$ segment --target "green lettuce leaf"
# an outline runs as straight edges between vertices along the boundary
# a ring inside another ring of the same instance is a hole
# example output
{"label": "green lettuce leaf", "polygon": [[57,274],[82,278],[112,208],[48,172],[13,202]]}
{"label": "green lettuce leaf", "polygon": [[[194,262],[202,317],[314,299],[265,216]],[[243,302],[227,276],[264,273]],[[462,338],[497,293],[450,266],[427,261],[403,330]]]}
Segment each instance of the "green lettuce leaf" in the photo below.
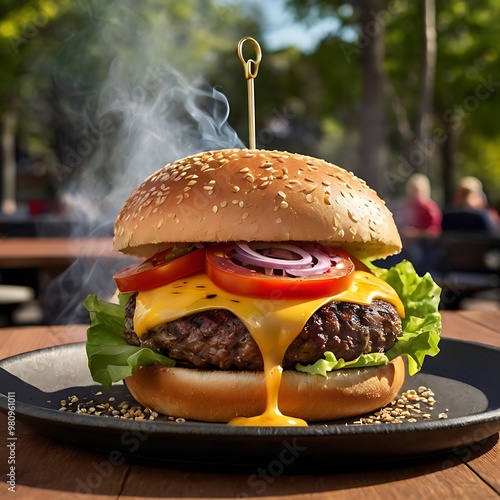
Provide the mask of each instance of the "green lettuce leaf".
{"label": "green lettuce leaf", "polygon": [[317,361],[313,364],[309,365],[296,364],[295,369],[298,371],[305,372],[314,375],[321,375],[326,377],[328,372],[334,370],[338,370],[346,368],[356,368],[388,364],[390,361],[386,355],[382,353],[373,353],[362,355],[351,361],[346,361],[343,359],[337,359],[333,353],[329,351],[324,353],[324,358]]}
{"label": "green lettuce leaf", "polygon": [[175,361],[149,349],[130,345],[124,340],[125,305],[130,295],[119,295],[119,304],[114,304],[101,300],[94,295],[89,295],[84,302],[84,306],[89,312],[91,324],[87,331],[87,340],[86,349],[88,360],[88,365],[93,379],[109,391],[113,382],[117,382],[135,373],[140,366],[151,365],[173,366]]}
{"label": "green lettuce leaf", "polygon": [[405,308],[405,317],[402,322],[403,334],[392,348],[386,353],[389,359],[393,359],[398,356],[405,355],[408,360],[408,370],[411,376],[420,370],[427,355],[434,356],[439,353],[439,344],[441,329],[441,316],[438,309],[439,305],[441,289],[433,280],[429,272],[420,277],[416,272],[412,264],[405,260],[389,269],[384,269],[368,264],[372,272],[393,287],[400,297]]}

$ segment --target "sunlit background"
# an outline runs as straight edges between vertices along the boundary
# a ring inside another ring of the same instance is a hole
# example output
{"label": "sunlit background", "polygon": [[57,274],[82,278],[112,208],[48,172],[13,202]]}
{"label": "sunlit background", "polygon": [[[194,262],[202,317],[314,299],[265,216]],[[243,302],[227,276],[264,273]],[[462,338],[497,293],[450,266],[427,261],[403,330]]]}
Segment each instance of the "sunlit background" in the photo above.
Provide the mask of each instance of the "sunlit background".
{"label": "sunlit background", "polygon": [[69,220],[69,235],[105,234],[128,194],[143,178],[172,160],[198,151],[248,145],[247,97],[243,66],[236,56],[237,42],[246,35],[258,39],[264,55],[255,84],[256,99],[257,147],[310,154],[340,165],[362,177],[392,205],[404,195],[405,182],[415,171],[430,177],[433,197],[442,207],[449,203],[457,180],[471,174],[482,180],[490,205],[500,206],[500,70],[498,48],[500,44],[500,0],[387,1],[267,0],[116,0],[3,0],[0,6],[0,187],[1,219]]}

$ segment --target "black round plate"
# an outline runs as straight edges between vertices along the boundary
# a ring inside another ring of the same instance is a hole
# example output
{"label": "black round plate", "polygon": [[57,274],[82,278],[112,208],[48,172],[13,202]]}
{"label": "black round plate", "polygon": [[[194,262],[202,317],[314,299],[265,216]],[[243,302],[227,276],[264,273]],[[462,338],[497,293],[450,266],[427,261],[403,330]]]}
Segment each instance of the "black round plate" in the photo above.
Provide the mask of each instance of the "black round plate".
{"label": "black round plate", "polygon": [[[58,411],[61,400],[73,395],[90,399],[103,389],[92,381],[88,369],[84,343],[70,344],[29,352],[0,361],[0,411],[8,413],[8,393],[15,402],[16,418],[43,434],[58,440],[111,455],[118,453],[133,461],[182,465],[233,466],[257,466],[276,462],[284,466],[306,464],[310,467],[369,463],[418,458],[427,455],[457,450],[500,432],[500,348],[443,338],[440,345],[441,351],[436,358],[427,358],[422,372],[407,379],[403,389],[415,389],[422,385],[433,389],[437,401],[431,420],[393,424],[349,425],[348,421],[329,422],[302,427],[235,427],[222,424],[191,422],[180,423],[166,420],[139,421]],[[123,384],[116,384],[111,393],[100,396],[106,399],[111,395],[118,400],[131,398]],[[448,419],[437,419],[440,412],[446,412]]]}

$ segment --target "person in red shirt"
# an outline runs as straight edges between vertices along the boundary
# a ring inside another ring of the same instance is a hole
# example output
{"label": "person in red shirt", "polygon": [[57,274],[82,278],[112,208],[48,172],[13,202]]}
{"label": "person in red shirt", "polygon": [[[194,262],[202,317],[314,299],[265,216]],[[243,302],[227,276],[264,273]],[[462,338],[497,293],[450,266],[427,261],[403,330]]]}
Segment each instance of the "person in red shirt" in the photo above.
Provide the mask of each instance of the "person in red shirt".
{"label": "person in red shirt", "polygon": [[404,236],[411,237],[422,237],[439,235],[441,231],[442,212],[439,206],[431,197],[431,190],[429,178],[425,174],[416,173],[409,178],[406,184],[407,201],[405,205],[402,231]]}
{"label": "person in red shirt", "polygon": [[441,233],[441,223],[443,215],[439,206],[431,197],[431,186],[428,177],[423,174],[413,174],[408,180],[406,184],[406,192],[407,200],[405,206],[402,232],[404,236],[413,237],[435,236]]}
{"label": "person in red shirt", "polygon": [[406,184],[406,192],[407,198],[403,207],[400,231],[403,239],[403,253],[414,265],[419,274],[423,274],[428,271],[433,272],[437,266],[438,256],[435,246],[435,242],[442,230],[442,212],[440,207],[431,197],[431,188],[429,179],[425,174],[416,173],[409,178]]}

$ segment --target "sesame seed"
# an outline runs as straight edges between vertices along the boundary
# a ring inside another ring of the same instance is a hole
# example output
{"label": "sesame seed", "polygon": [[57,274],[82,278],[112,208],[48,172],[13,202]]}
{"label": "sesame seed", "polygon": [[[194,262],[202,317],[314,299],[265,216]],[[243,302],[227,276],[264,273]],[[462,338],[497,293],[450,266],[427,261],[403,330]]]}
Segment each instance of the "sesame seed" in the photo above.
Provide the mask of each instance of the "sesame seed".
{"label": "sesame seed", "polygon": [[220,207],[223,208],[227,206],[227,201],[224,201],[220,203]]}
{"label": "sesame seed", "polygon": [[249,214],[250,213],[246,212],[242,215],[242,219],[245,220],[248,218]]}
{"label": "sesame seed", "polygon": [[[421,406],[422,402],[425,406],[425,410],[431,410],[434,408],[427,404],[421,396],[414,390],[409,390],[402,393],[400,397],[394,400],[386,406],[370,415],[363,417],[351,423],[354,425],[386,424],[408,422],[413,423],[422,420],[431,420],[432,414],[428,411],[422,411]],[[447,418],[447,413],[441,413],[436,417],[439,419]]]}
{"label": "sesame seed", "polygon": [[232,186],[232,191],[234,192],[238,192],[240,191],[240,187],[235,185]]}
{"label": "sesame seed", "polygon": [[311,194],[307,194],[306,196],[306,200],[308,203],[312,203],[314,199],[313,195]]}
{"label": "sesame seed", "polygon": [[275,222],[278,224],[282,223],[282,219],[281,218],[277,218]]}
{"label": "sesame seed", "polygon": [[217,213],[218,211],[218,206],[216,205],[214,205],[212,209],[213,213]]}
{"label": "sesame seed", "polygon": [[347,213],[349,218],[354,222],[360,221],[359,220],[359,218],[352,212],[348,208]]}

